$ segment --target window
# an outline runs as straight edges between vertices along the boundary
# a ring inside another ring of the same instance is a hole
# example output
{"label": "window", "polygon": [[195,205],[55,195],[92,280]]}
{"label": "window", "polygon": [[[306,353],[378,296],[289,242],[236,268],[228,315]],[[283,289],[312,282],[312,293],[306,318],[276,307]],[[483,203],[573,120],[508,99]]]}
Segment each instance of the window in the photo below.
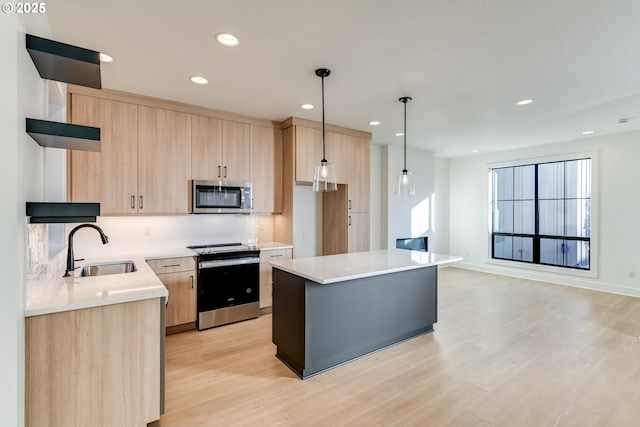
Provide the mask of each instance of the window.
{"label": "window", "polygon": [[491,257],[497,259],[556,266],[586,270],[590,270],[591,200],[591,158],[554,162],[495,168],[491,170],[492,184],[492,214]]}

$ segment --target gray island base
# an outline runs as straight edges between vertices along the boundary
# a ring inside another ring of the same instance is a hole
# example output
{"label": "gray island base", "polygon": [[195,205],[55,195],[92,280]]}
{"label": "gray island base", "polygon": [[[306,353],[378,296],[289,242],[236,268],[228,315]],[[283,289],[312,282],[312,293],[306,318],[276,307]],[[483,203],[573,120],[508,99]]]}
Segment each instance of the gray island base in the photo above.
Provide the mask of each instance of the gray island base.
{"label": "gray island base", "polygon": [[[272,339],[277,348],[276,356],[301,378],[305,379],[329,369],[405,340],[433,331],[433,326],[437,321],[437,265],[426,266],[399,271],[379,272],[375,275],[325,283],[320,283],[282,269],[274,262],[273,273],[273,324]],[[451,262],[458,260],[451,257]]]}

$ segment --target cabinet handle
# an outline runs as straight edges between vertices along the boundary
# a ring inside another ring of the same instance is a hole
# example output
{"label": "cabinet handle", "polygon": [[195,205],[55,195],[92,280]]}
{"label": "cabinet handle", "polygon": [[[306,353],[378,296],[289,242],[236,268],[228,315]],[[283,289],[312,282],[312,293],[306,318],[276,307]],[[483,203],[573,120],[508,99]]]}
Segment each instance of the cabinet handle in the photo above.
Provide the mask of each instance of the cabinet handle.
{"label": "cabinet handle", "polygon": [[351,201],[349,198],[348,203],[348,209],[350,210],[352,209],[351,205]]}
{"label": "cabinet handle", "polygon": [[143,209],[143,197],[141,194],[139,197],[139,208],[142,209]]}
{"label": "cabinet handle", "polygon": [[226,180],[227,176],[227,166],[224,166],[224,177]]}
{"label": "cabinet handle", "polygon": [[278,255],[270,255],[271,258],[280,257],[284,256],[281,254]]}
{"label": "cabinet handle", "polygon": [[351,217],[349,214],[348,219],[348,225],[351,226]]}
{"label": "cabinet handle", "polygon": [[221,176],[221,167],[222,166],[218,165],[218,178],[222,177]]}
{"label": "cabinet handle", "polygon": [[177,267],[181,265],[179,264],[172,264],[168,265],[164,265],[162,266],[166,268],[173,267]]}
{"label": "cabinet handle", "polygon": [[132,195],[131,198],[131,209],[135,209],[135,195]]}
{"label": "cabinet handle", "polygon": [[191,282],[191,287],[193,290],[194,286],[194,276],[192,275],[190,276]]}

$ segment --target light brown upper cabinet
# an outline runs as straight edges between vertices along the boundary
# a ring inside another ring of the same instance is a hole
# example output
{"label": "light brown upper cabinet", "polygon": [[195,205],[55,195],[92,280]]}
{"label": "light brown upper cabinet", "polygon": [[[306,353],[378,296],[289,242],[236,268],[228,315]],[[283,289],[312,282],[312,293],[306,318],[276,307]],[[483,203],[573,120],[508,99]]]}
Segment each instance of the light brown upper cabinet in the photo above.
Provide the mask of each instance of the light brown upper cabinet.
{"label": "light brown upper cabinet", "polygon": [[138,105],[138,212],[147,214],[166,213],[189,213],[188,205],[190,188],[189,183],[191,167],[191,124],[190,115],[174,111]]}
{"label": "light brown upper cabinet", "polygon": [[250,178],[249,160],[250,154],[250,124],[236,122],[208,117],[192,115],[192,179],[201,180],[218,180],[248,182]]}
{"label": "light brown upper cabinet", "polygon": [[282,208],[282,131],[277,129],[251,125],[251,160],[250,164],[251,176],[251,180],[253,187],[253,212],[258,213],[273,213],[280,212]]}
{"label": "light brown upper cabinet", "polygon": [[82,95],[73,94],[71,98],[71,122],[76,124],[99,127],[101,131],[101,152],[71,151],[69,155],[69,200],[75,202],[100,202],[102,215],[137,213],[137,184],[138,180],[137,169],[137,108],[135,104],[108,100]]}
{"label": "light brown upper cabinet", "polygon": [[370,212],[370,144],[369,140],[353,136],[348,136],[348,210],[351,212]]}
{"label": "light brown upper cabinet", "polygon": [[313,183],[314,164],[322,160],[322,132],[321,130],[300,126],[295,126],[295,164],[296,182]]}
{"label": "light brown upper cabinet", "polygon": [[[329,162],[334,164],[336,176],[336,182],[340,184],[347,184],[349,175],[348,170],[349,163],[348,158],[348,136],[344,134],[333,132],[326,132],[326,140],[325,144],[326,152],[326,157]],[[321,161],[320,157],[317,161]]]}

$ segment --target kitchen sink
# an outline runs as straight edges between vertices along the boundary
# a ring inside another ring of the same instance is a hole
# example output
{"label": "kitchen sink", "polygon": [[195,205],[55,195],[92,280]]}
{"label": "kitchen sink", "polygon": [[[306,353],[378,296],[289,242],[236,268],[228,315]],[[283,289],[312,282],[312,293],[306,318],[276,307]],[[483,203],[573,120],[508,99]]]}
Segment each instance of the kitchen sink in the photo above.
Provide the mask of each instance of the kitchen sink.
{"label": "kitchen sink", "polygon": [[80,273],[80,277],[93,276],[97,276],[119,274],[129,273],[137,271],[137,269],[133,261],[116,261],[114,262],[109,262],[87,265],[83,267]]}

